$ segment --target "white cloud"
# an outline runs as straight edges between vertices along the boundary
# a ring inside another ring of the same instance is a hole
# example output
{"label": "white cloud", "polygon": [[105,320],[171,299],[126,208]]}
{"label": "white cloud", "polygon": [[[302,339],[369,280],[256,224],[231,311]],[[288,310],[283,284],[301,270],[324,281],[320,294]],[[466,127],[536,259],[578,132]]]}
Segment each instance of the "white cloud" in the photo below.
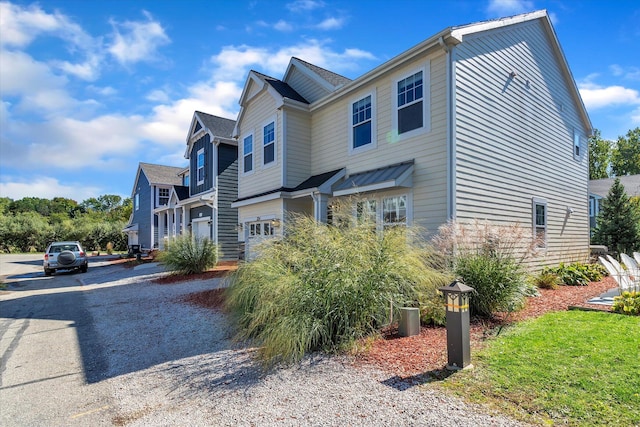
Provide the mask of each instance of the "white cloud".
{"label": "white cloud", "polygon": [[617,64],[612,64],[609,68],[612,74],[617,77],[621,77],[628,80],[640,80],[640,68],[635,66],[623,67]]}
{"label": "white cloud", "polygon": [[145,12],[147,22],[133,21],[126,21],[121,24],[111,19],[111,24],[114,31],[113,36],[114,42],[109,46],[108,50],[120,63],[127,64],[142,61],[149,61],[157,59],[157,51],[160,46],[168,44],[171,40],[166,34],[163,27],[156,21],[154,21],[149,13]]}
{"label": "white cloud", "polygon": [[492,15],[496,15],[500,16],[520,14],[521,13],[530,12],[534,10],[534,3],[529,0],[490,0],[487,8],[487,12]]}
{"label": "white cloud", "polygon": [[580,93],[585,105],[589,109],[597,109],[611,106],[630,105],[640,105],[640,92],[637,90],[617,85],[607,86],[601,86],[591,82],[587,81],[578,85]]}
{"label": "white cloud", "polygon": [[165,90],[156,89],[147,94],[146,98],[148,101],[155,102],[166,103],[170,101],[170,99],[168,94]]}
{"label": "white cloud", "polygon": [[295,13],[305,13],[315,9],[322,8],[325,6],[325,3],[321,1],[309,0],[296,0],[296,1],[286,4],[286,8]]}
{"label": "white cloud", "polygon": [[53,197],[63,197],[78,201],[82,201],[102,193],[101,188],[89,186],[81,179],[73,179],[67,184],[62,184],[58,179],[45,176],[37,176],[28,181],[21,180],[10,177],[3,177],[0,183],[0,196],[18,200],[27,197],[36,197],[50,199]]}
{"label": "white cloud", "polygon": [[342,28],[344,24],[344,19],[331,17],[326,19],[317,25],[317,28],[323,30],[333,30]]}
{"label": "white cloud", "polygon": [[274,29],[278,31],[285,32],[289,32],[293,30],[293,26],[289,23],[283,20],[279,20],[274,26]]}

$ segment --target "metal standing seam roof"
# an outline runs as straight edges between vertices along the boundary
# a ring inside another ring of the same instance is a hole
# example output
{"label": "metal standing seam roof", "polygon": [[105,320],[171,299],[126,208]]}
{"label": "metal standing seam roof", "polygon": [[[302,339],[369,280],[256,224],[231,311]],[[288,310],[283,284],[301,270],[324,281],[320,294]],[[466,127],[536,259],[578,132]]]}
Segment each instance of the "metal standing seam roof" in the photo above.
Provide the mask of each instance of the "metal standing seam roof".
{"label": "metal standing seam roof", "polygon": [[225,118],[208,114],[200,111],[195,111],[195,113],[203,123],[205,127],[209,129],[214,135],[227,138],[231,138],[236,122],[235,120]]}
{"label": "metal standing seam roof", "polygon": [[364,187],[390,181],[396,180],[411,168],[412,168],[414,164],[413,160],[372,170],[358,173],[347,176],[340,182],[334,186],[333,191],[336,192]]}
{"label": "metal standing seam roof", "polygon": [[[616,178],[608,178],[596,180],[590,180],[588,186],[590,194],[594,194],[603,198],[607,197],[608,193]],[[619,178],[621,183],[624,187],[625,191],[628,196],[640,196],[640,174],[635,175],[621,176]]]}
{"label": "metal standing seam roof", "polygon": [[155,184],[182,185],[182,180],[179,174],[184,171],[184,167],[177,167],[145,163],[141,162],[139,165],[150,183]]}

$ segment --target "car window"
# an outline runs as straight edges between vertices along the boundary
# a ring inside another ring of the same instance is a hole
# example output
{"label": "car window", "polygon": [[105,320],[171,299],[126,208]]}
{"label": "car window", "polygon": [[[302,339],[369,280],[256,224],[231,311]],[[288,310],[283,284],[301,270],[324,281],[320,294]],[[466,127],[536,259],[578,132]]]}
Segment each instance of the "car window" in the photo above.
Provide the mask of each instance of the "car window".
{"label": "car window", "polygon": [[59,253],[63,250],[62,247],[58,246],[53,246],[55,247],[52,247],[50,252],[55,253]]}

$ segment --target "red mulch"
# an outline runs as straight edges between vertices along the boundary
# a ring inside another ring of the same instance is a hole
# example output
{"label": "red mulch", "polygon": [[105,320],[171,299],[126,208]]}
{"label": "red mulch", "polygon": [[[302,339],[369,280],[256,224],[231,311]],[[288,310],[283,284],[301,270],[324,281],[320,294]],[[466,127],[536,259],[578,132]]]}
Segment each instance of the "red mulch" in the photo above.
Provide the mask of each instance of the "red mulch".
{"label": "red mulch", "polygon": [[[390,327],[383,331],[381,339],[377,339],[370,343],[366,350],[356,356],[357,363],[372,365],[404,379],[412,377],[433,376],[442,376],[447,362],[447,354],[446,331],[445,327],[423,326],[419,335],[411,337],[399,337],[397,327]],[[618,286],[612,278],[607,277],[599,282],[593,282],[586,286],[561,286],[555,290],[540,289],[540,297],[528,297],[525,309],[510,315],[500,314],[493,319],[481,321],[474,318],[470,328],[472,351],[479,348],[487,337],[496,333],[496,328],[509,323],[539,316],[547,312],[566,310],[570,307],[581,307],[606,311],[610,311],[610,306],[587,304],[586,301]],[[188,295],[182,301],[211,309],[224,309],[224,289],[215,289]]]}
{"label": "red mulch", "polygon": [[[446,367],[447,359],[446,328],[429,326],[421,328],[420,334],[412,337],[399,337],[397,327],[384,331],[382,339],[375,340],[368,351],[359,354],[357,358],[360,363],[373,365],[403,378],[432,372],[435,376]],[[519,312],[513,313],[506,319],[504,313],[489,321],[472,320],[470,327],[471,343],[471,350],[479,348],[488,335],[495,335],[498,326],[512,322],[540,316],[546,312],[566,310],[571,306],[610,311],[610,306],[587,304],[586,301],[618,286],[611,277],[606,277],[602,281],[591,283],[587,286],[561,286],[555,290],[540,289],[540,297],[528,297],[525,308]]]}

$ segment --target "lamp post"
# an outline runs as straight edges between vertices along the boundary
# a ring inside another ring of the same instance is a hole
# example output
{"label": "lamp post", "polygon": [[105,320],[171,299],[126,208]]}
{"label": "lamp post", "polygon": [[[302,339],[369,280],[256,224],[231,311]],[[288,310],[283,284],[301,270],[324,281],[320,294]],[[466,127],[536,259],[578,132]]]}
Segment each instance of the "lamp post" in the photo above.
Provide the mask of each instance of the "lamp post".
{"label": "lamp post", "polygon": [[470,324],[469,301],[470,294],[474,289],[457,280],[456,280],[449,285],[438,289],[444,293],[446,308],[447,352],[448,356],[447,370],[458,370],[468,368],[472,368],[470,361]]}

